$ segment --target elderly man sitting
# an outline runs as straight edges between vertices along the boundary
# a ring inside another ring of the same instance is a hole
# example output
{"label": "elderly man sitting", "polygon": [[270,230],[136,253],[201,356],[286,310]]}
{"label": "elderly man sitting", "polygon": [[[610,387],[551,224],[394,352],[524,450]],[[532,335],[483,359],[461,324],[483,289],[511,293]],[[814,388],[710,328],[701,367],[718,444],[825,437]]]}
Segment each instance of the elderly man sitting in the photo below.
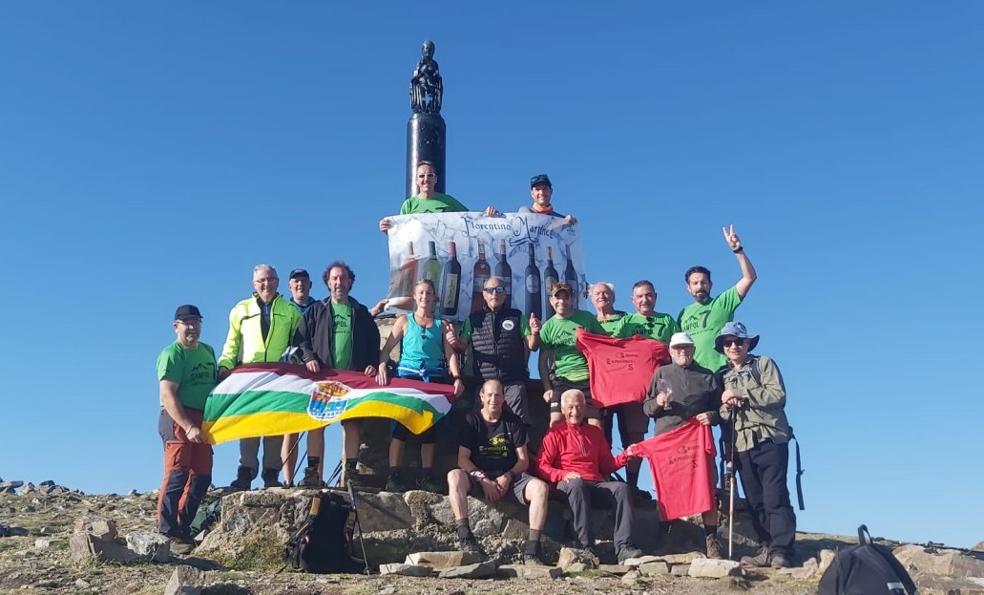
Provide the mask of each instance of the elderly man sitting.
{"label": "elderly man sitting", "polygon": [[626,483],[606,480],[609,475],[623,466],[630,457],[638,456],[634,451],[635,445],[630,446],[617,457],[613,457],[601,428],[585,423],[585,396],[580,390],[572,389],[561,394],[561,411],[565,423],[555,424],[544,437],[538,461],[537,473],[566,496],[573,513],[573,522],[580,548],[589,549],[594,545],[594,534],[590,516],[590,507],[615,508],[614,540],[618,561],[640,556],[642,552],[631,544],[631,530],[633,519],[630,488]]}

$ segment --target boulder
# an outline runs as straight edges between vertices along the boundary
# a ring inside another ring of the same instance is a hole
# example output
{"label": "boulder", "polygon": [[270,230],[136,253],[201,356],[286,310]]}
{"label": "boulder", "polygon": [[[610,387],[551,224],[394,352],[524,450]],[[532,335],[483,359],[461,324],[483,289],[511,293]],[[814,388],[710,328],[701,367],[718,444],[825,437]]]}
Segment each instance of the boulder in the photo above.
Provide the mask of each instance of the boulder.
{"label": "boulder", "polygon": [[740,576],[742,572],[738,561],[719,559],[698,558],[691,561],[687,575],[693,578],[721,578],[729,576]]}
{"label": "boulder", "polygon": [[74,533],[85,533],[99,540],[110,541],[116,538],[118,535],[117,527],[114,521],[102,517],[91,515],[87,515],[80,518],[75,522],[74,529]]}
{"label": "boulder", "polygon": [[644,563],[649,562],[661,561],[662,558],[655,556],[649,555],[645,555],[637,558],[630,558],[623,561],[623,565],[630,567],[637,567]]}
{"label": "boulder", "polygon": [[512,564],[499,566],[497,573],[498,578],[550,579],[554,579],[559,578],[563,574],[560,568],[549,566],[534,564]]}
{"label": "boulder", "polygon": [[600,564],[598,568],[599,571],[615,575],[623,575],[632,570],[634,568],[629,566],[620,564]]}
{"label": "boulder", "polygon": [[661,555],[659,558],[671,565],[684,564],[691,564],[694,560],[706,558],[706,555],[702,552],[687,552],[685,553]]}
{"label": "boulder", "polygon": [[461,551],[439,551],[435,552],[419,552],[408,555],[404,563],[406,565],[430,567],[436,569],[444,569],[476,564],[484,560],[479,555]]}
{"label": "boulder", "polygon": [[631,571],[622,576],[621,581],[624,585],[631,587],[636,585],[639,580],[640,576],[639,572],[635,570],[631,570]]}
{"label": "boulder", "polygon": [[496,567],[494,563],[490,562],[480,562],[480,563],[458,566],[444,569],[438,574],[439,578],[483,579],[494,578],[496,574]]}
{"label": "boulder", "polygon": [[432,567],[397,563],[380,564],[379,569],[380,575],[396,575],[418,577],[431,577],[436,575],[435,571]]}
{"label": "boulder", "polygon": [[778,570],[778,573],[782,574],[786,574],[802,580],[808,579],[818,572],[818,563],[816,559],[811,557],[805,560],[801,566],[797,567],[796,566]]}
{"label": "boulder", "polygon": [[389,492],[372,493],[362,492],[356,492],[356,502],[360,524],[364,532],[392,531],[411,528],[413,524],[413,517],[403,495]]}
{"label": "boulder", "polygon": [[677,564],[671,566],[670,571],[671,576],[688,576],[689,574],[690,564]]}
{"label": "boulder", "polygon": [[126,535],[127,548],[137,555],[146,560],[153,562],[164,563],[168,561],[170,557],[170,540],[159,532],[135,531]]}
{"label": "boulder", "polygon": [[969,577],[984,578],[984,556],[978,556],[963,553],[959,551],[942,549],[927,552],[923,546],[915,545],[904,545],[893,550],[894,555],[910,574],[932,574],[951,577]]}
{"label": "boulder", "polygon": [[[599,567],[599,560],[594,554],[587,550],[564,547],[560,551],[557,565],[564,573],[573,572],[580,572],[586,569],[591,569]],[[571,568],[575,564],[582,564],[583,566],[576,569]]]}
{"label": "boulder", "polygon": [[200,595],[205,585],[205,573],[198,569],[191,566],[184,565],[180,565],[176,567],[164,589],[164,595]]}
{"label": "boulder", "polygon": [[69,539],[69,548],[72,559],[78,562],[94,560],[101,562],[109,562],[123,564],[129,564],[140,560],[141,558],[122,545],[112,540],[101,540],[88,533],[75,533]]}
{"label": "boulder", "polygon": [[836,556],[836,552],[831,549],[822,549],[819,553],[818,575],[822,576],[830,566]]}
{"label": "boulder", "polygon": [[662,560],[655,560],[642,563],[637,567],[640,574],[647,576],[670,574],[670,565],[666,562]]}

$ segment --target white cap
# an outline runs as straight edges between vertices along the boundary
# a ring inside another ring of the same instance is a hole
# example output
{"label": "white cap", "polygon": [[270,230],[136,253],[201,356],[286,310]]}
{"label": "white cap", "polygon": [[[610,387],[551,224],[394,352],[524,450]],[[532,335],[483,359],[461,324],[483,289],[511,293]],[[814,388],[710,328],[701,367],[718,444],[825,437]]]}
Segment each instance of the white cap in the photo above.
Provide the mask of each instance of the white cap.
{"label": "white cap", "polygon": [[692,339],[686,332],[678,332],[673,334],[670,340],[669,346],[674,347],[680,345],[695,345]]}

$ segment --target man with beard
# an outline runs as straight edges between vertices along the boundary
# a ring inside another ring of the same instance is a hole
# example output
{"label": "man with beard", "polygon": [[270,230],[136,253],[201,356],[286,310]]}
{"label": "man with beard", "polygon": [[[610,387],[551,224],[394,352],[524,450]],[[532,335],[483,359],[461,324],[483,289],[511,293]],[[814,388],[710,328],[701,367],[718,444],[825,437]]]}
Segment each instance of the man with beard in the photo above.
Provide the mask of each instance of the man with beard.
{"label": "man with beard", "polygon": [[[333,369],[360,371],[371,377],[376,375],[380,340],[379,330],[367,308],[349,295],[355,279],[355,272],[343,261],[335,261],[328,265],[323,275],[323,280],[330,293],[329,297],[315,303],[306,311],[298,331],[298,341],[302,359],[310,372],[315,373]],[[308,459],[301,485],[308,487],[320,487],[322,483],[322,460],[324,448],[324,428],[309,431],[307,442]],[[344,481],[349,482],[356,476],[361,434],[359,420],[343,420],[342,425],[345,462]]]}
{"label": "man with beard", "polygon": [[725,357],[714,349],[714,342],[718,333],[725,324],[732,321],[736,310],[744,299],[757,277],[755,270],[745,252],[740,239],[732,226],[722,229],[724,238],[730,249],[736,255],[742,276],[735,286],[713,298],[709,297],[712,287],[710,270],[702,266],[694,266],[686,271],[685,276],[688,292],[694,297],[694,303],[685,307],[678,316],[678,328],[692,338],[695,344],[695,362],[714,373],[727,363]]}

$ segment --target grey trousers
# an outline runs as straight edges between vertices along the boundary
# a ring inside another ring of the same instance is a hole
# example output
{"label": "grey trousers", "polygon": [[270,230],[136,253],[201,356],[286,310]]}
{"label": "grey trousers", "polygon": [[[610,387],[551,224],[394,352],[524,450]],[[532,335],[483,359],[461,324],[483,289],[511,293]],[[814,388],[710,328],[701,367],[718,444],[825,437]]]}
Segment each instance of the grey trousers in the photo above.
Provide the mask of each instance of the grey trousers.
{"label": "grey trousers", "polygon": [[[263,470],[275,470],[279,472],[283,464],[281,456],[281,451],[283,436],[267,436],[262,438],[263,444]],[[259,466],[258,454],[260,442],[260,438],[241,439],[239,443],[240,451],[240,457],[239,466],[251,468],[254,478],[257,474]]]}
{"label": "grey trousers", "polygon": [[573,514],[573,522],[576,535],[581,546],[586,547],[594,544],[594,531],[591,525],[591,508],[609,509],[614,508],[615,517],[613,541],[617,552],[627,546],[631,546],[631,530],[634,516],[629,487],[627,483],[614,481],[597,483],[579,479],[562,481],[557,484],[557,489],[565,494]]}

